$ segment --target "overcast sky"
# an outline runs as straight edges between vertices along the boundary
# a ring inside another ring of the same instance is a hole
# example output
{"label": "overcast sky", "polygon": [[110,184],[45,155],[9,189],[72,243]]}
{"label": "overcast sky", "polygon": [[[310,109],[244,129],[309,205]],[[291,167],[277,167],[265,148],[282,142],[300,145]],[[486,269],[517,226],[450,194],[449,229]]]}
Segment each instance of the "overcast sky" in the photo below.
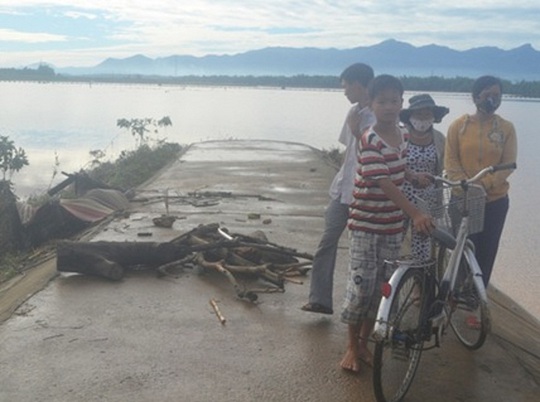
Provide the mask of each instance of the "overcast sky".
{"label": "overcast sky", "polygon": [[455,0],[408,1],[402,0],[159,0],[0,0],[0,67],[19,67],[44,61],[58,67],[79,66],[94,66],[109,57],[123,58],[140,53],[152,58],[179,55],[235,54],[271,46],[334,48],[343,49],[374,45],[388,39],[394,39],[418,46],[435,44],[461,50],[482,46],[493,46],[508,50],[528,43],[540,51],[540,1]]}

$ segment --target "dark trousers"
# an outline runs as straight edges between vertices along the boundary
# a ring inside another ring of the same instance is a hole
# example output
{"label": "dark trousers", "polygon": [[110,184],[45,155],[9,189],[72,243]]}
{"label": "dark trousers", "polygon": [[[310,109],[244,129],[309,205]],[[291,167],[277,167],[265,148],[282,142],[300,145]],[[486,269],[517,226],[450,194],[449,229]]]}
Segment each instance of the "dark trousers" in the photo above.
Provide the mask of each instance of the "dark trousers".
{"label": "dark trousers", "polygon": [[483,281],[486,288],[487,288],[491,275],[505,221],[509,207],[509,199],[507,195],[506,197],[490,202],[486,203],[485,208],[484,223],[484,227],[482,232],[471,235],[470,238],[473,242],[475,246],[475,255],[483,275]]}

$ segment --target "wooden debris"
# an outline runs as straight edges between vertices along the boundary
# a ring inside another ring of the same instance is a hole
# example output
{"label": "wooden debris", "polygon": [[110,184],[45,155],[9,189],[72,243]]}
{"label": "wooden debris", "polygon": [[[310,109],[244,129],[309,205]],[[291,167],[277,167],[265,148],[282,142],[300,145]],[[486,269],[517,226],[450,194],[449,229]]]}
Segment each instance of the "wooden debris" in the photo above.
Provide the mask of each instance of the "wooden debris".
{"label": "wooden debris", "polygon": [[221,324],[224,325],[226,322],[226,320],[222,314],[218,306],[216,301],[214,299],[210,299],[210,304],[212,307]]}
{"label": "wooden debris", "polygon": [[[57,270],[63,272],[76,272],[100,276],[115,280],[120,280],[126,270],[154,269],[160,276],[171,275],[173,271],[197,266],[208,272],[216,272],[224,277],[233,288],[238,298],[254,302],[258,299],[257,293],[283,292],[285,282],[302,283],[297,277],[305,276],[310,268],[313,257],[309,254],[269,242],[263,232],[257,232],[250,236],[230,232],[216,223],[207,225],[202,225],[168,242],[80,242],[60,241],[57,246]],[[254,289],[249,289],[243,284],[248,280],[255,283]],[[263,281],[266,286],[257,285],[256,281]]]}
{"label": "wooden debris", "polygon": [[284,279],[285,281],[300,285],[304,284],[303,283],[303,281],[295,279],[288,277],[285,276]]}
{"label": "wooden debris", "polygon": [[154,225],[160,227],[167,228],[171,228],[176,220],[176,216],[166,215],[162,215],[162,216],[154,218],[152,220]]}

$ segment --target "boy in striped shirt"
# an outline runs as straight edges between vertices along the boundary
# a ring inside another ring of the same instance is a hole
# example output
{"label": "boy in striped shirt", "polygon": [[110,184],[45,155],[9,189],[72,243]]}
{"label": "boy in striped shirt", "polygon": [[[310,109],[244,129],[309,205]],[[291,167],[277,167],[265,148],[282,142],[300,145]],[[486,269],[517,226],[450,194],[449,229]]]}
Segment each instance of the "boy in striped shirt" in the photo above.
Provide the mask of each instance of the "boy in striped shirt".
{"label": "boy in striped shirt", "polygon": [[372,330],[381,295],[379,290],[381,285],[390,273],[384,272],[384,260],[397,258],[401,249],[404,214],[408,215],[417,231],[428,234],[433,228],[431,217],[418,210],[401,191],[401,186],[405,180],[413,181],[414,175],[406,169],[407,132],[398,126],[399,116],[403,101],[403,86],[397,78],[389,75],[382,75],[375,78],[368,87],[370,107],[376,118],[376,123],[364,132],[359,143],[359,163],[355,183],[354,197],[350,210],[349,222],[350,236],[350,256],[349,275],[343,311],[341,317],[342,321],[348,324],[348,343],[346,352],[341,362],[341,368],[356,372],[360,370],[359,359],[371,365],[372,356],[367,346],[367,340]]}

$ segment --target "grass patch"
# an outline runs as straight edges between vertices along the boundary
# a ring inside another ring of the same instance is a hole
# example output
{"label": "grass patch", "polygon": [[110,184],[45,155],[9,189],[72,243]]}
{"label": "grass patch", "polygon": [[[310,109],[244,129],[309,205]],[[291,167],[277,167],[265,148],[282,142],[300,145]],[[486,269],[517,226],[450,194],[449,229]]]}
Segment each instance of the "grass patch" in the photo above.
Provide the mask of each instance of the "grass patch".
{"label": "grass patch", "polygon": [[7,281],[20,273],[19,269],[20,269],[22,262],[22,256],[17,253],[9,252],[0,256],[0,283]]}
{"label": "grass patch", "polygon": [[127,190],[139,186],[149,179],[161,169],[177,158],[183,147],[176,143],[163,143],[153,149],[145,143],[133,151],[122,151],[117,161],[101,163],[90,171],[88,173],[91,178],[98,180],[112,187]]}

